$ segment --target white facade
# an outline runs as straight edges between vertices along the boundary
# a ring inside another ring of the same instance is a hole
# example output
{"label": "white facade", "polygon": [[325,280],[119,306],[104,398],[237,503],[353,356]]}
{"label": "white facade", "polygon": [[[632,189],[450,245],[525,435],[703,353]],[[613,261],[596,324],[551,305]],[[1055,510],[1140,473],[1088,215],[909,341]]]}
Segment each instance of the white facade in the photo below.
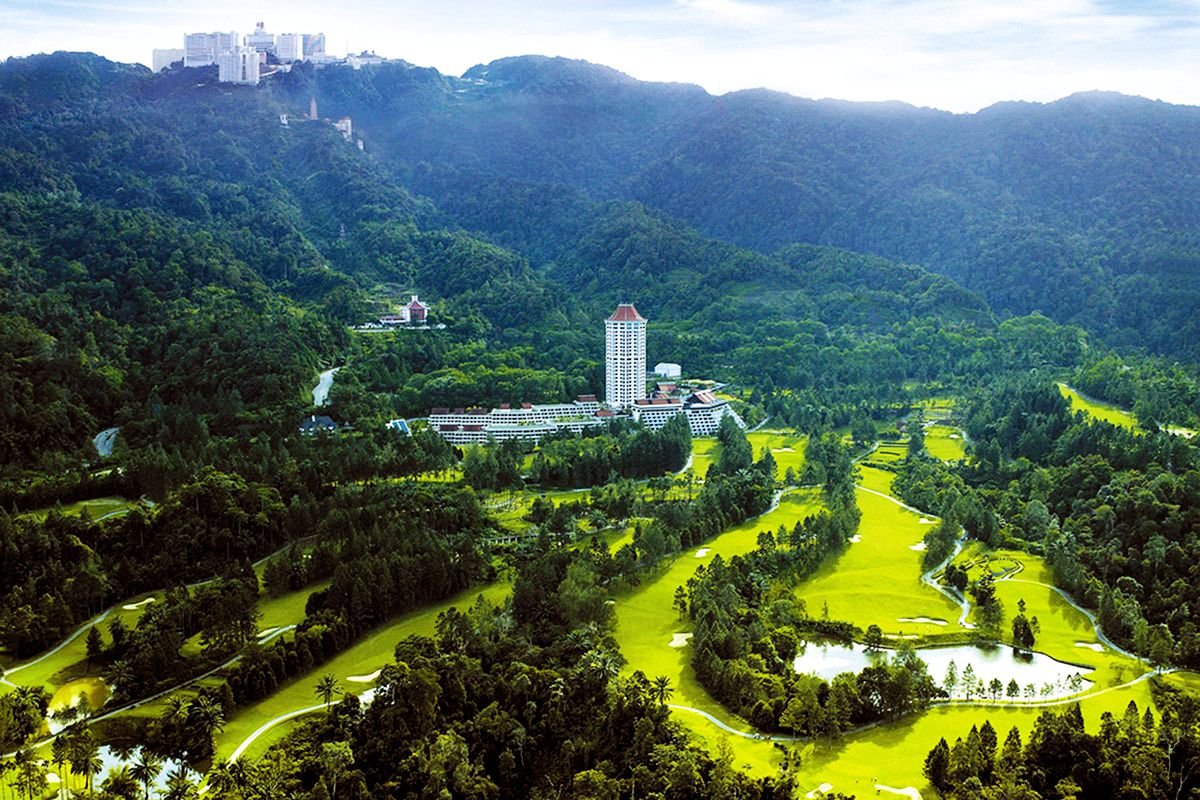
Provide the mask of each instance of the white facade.
{"label": "white facade", "polygon": [[154,49],[152,52],[152,72],[158,73],[168,68],[171,64],[184,60],[185,52],[182,48],[174,48],[170,49]]}
{"label": "white facade", "polygon": [[723,418],[728,415],[732,416],[739,427],[746,429],[745,423],[726,401],[716,397],[710,392],[697,392],[682,400],[677,399],[663,400],[642,400],[634,404],[632,410],[634,419],[639,421],[649,429],[657,430],[663,427],[669,419],[681,413],[686,414],[692,436],[711,436],[716,434]]}
{"label": "white facade", "polygon": [[350,141],[352,136],[352,121],[350,117],[342,117],[334,123],[334,128],[338,130],[346,141]]}
{"label": "white facade", "polygon": [[565,430],[577,434],[588,428],[606,425],[612,412],[601,412],[600,405],[594,397],[584,396],[572,403],[535,405],[525,404],[516,407],[504,406],[494,409],[433,409],[427,419],[431,428],[453,445],[483,444],[489,440],[502,441],[512,439],[539,441],[544,437]]}
{"label": "white facade", "polygon": [[678,380],[682,375],[682,370],[681,365],[668,362],[660,362],[654,366],[654,373],[659,376],[666,378]]}
{"label": "white facade", "polygon": [[233,50],[222,54],[218,58],[218,77],[220,82],[248,85],[258,85],[260,75],[260,57],[258,52],[250,47],[238,47]]}
{"label": "white facade", "polygon": [[240,36],[235,32],[187,33],[184,37],[183,59],[185,67],[200,67],[216,64],[220,55],[233,50],[240,44]]}
{"label": "white facade", "polygon": [[245,41],[245,45],[254,49],[260,53],[274,52],[276,45],[276,38],[274,34],[265,31],[263,22],[258,22],[254,32],[246,37]]}
{"label": "white facade", "polygon": [[632,304],[620,304],[614,312],[605,322],[606,344],[606,403],[615,408],[627,408],[646,396],[646,319],[640,315]]}
{"label": "white facade", "polygon": [[285,63],[303,61],[305,57],[304,40],[304,34],[285,33],[278,36],[275,47],[275,53],[279,61]]}
{"label": "white facade", "polygon": [[322,32],[317,34],[302,34],[302,45],[305,58],[322,57],[325,55],[325,36]]}

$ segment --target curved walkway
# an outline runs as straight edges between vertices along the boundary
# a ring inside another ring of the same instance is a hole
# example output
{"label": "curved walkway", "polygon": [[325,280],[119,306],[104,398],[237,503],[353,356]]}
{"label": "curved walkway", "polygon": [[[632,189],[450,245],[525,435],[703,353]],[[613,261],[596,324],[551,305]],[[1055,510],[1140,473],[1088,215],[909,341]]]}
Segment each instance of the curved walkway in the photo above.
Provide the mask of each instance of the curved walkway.
{"label": "curved walkway", "polygon": [[315,705],[285,713],[270,720],[262,725],[241,742],[228,759],[228,763],[235,763],[255,741],[274,727],[294,718],[315,712],[327,708],[325,703]]}
{"label": "curved walkway", "polygon": [[1071,596],[1059,587],[1041,582],[1014,578],[1005,578],[1015,583],[1021,583],[1040,586],[1048,588],[1055,592],[1076,610],[1083,614],[1093,626],[1097,639],[1111,649],[1122,655],[1140,662],[1141,658],[1137,655],[1121,647],[1112,641],[1103,631],[1096,617],[1092,612],[1078,604]]}

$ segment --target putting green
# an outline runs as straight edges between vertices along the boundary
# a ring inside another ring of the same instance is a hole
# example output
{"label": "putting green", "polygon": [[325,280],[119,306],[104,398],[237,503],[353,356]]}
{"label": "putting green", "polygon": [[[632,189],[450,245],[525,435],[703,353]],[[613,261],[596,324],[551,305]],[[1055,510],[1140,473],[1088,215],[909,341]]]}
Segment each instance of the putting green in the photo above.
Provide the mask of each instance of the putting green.
{"label": "putting green", "polygon": [[958,461],[965,457],[965,442],[962,431],[952,426],[938,424],[934,424],[925,428],[924,433],[926,450],[933,456],[943,461]]}
{"label": "putting green", "polygon": [[1084,395],[1071,387],[1063,383],[1057,383],[1061,395],[1068,399],[1072,411],[1077,412],[1081,411],[1094,418],[1122,427],[1134,430],[1139,428],[1138,422],[1133,413],[1116,405],[1107,403]]}
{"label": "putting green", "polygon": [[[921,582],[921,553],[912,549],[931,527],[920,520],[933,518],[905,509],[893,501],[872,492],[888,493],[892,476],[889,472],[862,466],[861,471],[863,487],[856,494],[862,516],[857,541],[850,544],[838,558],[829,561],[799,589],[798,596],[805,600],[810,614],[821,614],[827,603],[829,618],[849,621],[863,628],[875,623],[889,636],[926,636],[961,630],[957,623],[961,610],[945,596]],[[904,621],[925,618],[947,623]]]}

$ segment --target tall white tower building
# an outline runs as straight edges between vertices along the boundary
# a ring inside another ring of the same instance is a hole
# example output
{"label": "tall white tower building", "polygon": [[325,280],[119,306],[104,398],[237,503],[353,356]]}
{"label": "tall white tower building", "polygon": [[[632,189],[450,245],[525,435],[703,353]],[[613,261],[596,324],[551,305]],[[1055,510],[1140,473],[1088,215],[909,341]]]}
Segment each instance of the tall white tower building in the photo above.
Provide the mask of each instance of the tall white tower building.
{"label": "tall white tower building", "polygon": [[634,401],[645,398],[646,375],[646,332],[647,320],[641,316],[632,304],[621,303],[605,322],[606,342],[606,403],[615,407],[627,407],[633,405]]}

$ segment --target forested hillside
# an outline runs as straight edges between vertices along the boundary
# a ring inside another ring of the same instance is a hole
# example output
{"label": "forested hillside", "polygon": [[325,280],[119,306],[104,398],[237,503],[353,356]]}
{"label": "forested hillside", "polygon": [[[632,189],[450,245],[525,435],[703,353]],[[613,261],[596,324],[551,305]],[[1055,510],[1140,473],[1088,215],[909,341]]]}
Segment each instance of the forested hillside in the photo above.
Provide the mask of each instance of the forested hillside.
{"label": "forested hillside", "polygon": [[745,91],[714,98],[695,86],[641,83],[607,68],[561,59],[523,57],[476,67],[459,79],[393,62],[371,71],[297,69],[278,87],[296,102],[312,94],[338,114],[352,114],[375,147],[418,189],[480,231],[501,232],[536,262],[549,255],[487,202],[498,194],[518,202],[526,229],[536,219],[544,237],[571,236],[581,223],[572,216],[590,200],[631,199],[721,239],[768,253],[793,243],[829,244],[923,265],[982,292],[1000,313],[1037,311],[1102,333],[1112,342],[1179,354],[1195,352],[1200,340],[1192,312],[1200,302],[1197,266],[1200,154],[1193,135],[1200,110],[1111,94],[1080,94],[1048,105],[1004,103],[969,116],[898,105],[805,100],[767,91]]}

